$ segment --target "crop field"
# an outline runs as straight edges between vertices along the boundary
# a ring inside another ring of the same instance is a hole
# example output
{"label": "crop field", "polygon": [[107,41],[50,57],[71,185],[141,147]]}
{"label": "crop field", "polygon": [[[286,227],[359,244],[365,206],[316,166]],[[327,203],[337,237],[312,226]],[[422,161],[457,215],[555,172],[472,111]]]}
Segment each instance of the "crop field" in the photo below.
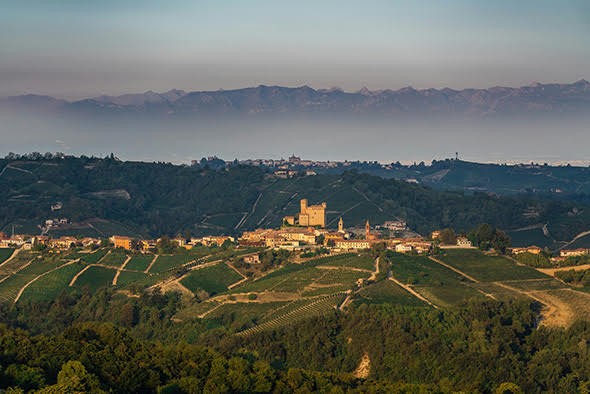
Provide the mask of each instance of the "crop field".
{"label": "crop field", "polygon": [[214,320],[223,323],[225,316],[231,316],[233,321],[229,329],[233,331],[239,331],[257,324],[257,323],[261,317],[286,304],[285,302],[271,302],[269,303],[234,303],[224,304],[209,314],[206,318],[208,320]]}
{"label": "crop field", "polygon": [[[39,275],[65,263],[59,259],[43,260],[34,258],[31,263],[16,273],[11,274],[9,277],[0,284],[0,302],[12,302],[16,298],[18,291],[30,281]],[[31,256],[23,256],[19,254],[19,258],[27,257],[30,259]],[[23,266],[29,262],[25,260]]]}
{"label": "crop field", "polygon": [[424,302],[412,295],[402,288],[390,280],[384,280],[368,286],[359,291],[354,302],[356,304],[383,304],[387,303],[414,306],[427,306]]}
{"label": "crop field", "polygon": [[260,324],[240,332],[240,335],[251,335],[265,330],[278,328],[290,325],[297,321],[312,317],[326,315],[335,311],[337,306],[343,301],[346,295],[343,292],[313,299],[301,306],[286,313],[279,312],[277,317],[260,323]]}
{"label": "crop field", "polygon": [[488,256],[477,250],[448,250],[442,255],[437,257],[442,261],[481,281],[501,281],[512,280],[535,279],[545,279],[549,277],[530,267],[518,265],[512,261],[502,256]]}
{"label": "crop field", "polygon": [[21,253],[14,258],[14,259],[0,267],[0,274],[4,275],[11,274],[21,269],[32,260],[36,257],[30,253],[25,253],[21,252]]}
{"label": "crop field", "polygon": [[26,288],[19,301],[43,301],[56,299],[61,293],[68,290],[68,286],[73,277],[86,266],[78,262],[61,268],[60,268],[41,277]]}
{"label": "crop field", "polygon": [[13,254],[14,250],[15,249],[9,248],[0,248],[0,264],[6,260]]}
{"label": "crop field", "polygon": [[327,266],[346,267],[350,267],[363,269],[370,270],[374,270],[374,259],[367,254],[342,254],[344,255],[339,255],[323,257],[309,261],[317,266],[320,265]]}
{"label": "crop field", "polygon": [[211,295],[226,291],[228,286],[242,279],[242,277],[224,263],[219,263],[219,264],[209,267],[194,270],[191,272],[181,280],[181,284],[186,287],[194,293],[202,289]]}
{"label": "crop field", "polygon": [[545,279],[533,280],[511,281],[504,281],[504,283],[519,290],[526,291],[530,291],[547,290],[568,288],[568,286],[562,282],[556,279],[552,278]]}
{"label": "crop field", "polygon": [[150,270],[150,272],[155,273],[161,273],[181,266],[195,259],[195,257],[191,255],[187,254],[179,254],[177,255],[160,255]]}
{"label": "crop field", "polygon": [[456,285],[460,282],[471,282],[461,275],[435,262],[424,256],[413,256],[396,254],[392,259],[391,269],[394,277],[404,283],[414,285],[434,285],[438,286],[445,285]]}
{"label": "crop field", "polygon": [[471,299],[478,299],[482,300],[485,299],[485,295],[481,293],[471,286],[461,284],[451,286],[447,285],[435,286],[415,286],[414,290],[418,292],[436,305],[447,307],[457,306]]}
{"label": "crop field", "polygon": [[80,259],[89,264],[95,264],[107,254],[108,250],[106,249],[99,249],[94,252],[80,257],[82,258]]}
{"label": "crop field", "polygon": [[259,291],[270,291],[293,292],[302,291],[307,286],[311,284],[326,274],[325,270],[321,270],[314,267],[309,267],[293,264],[289,264],[284,267],[256,281],[248,282],[244,285],[236,288],[236,292]]}
{"label": "crop field", "polygon": [[450,306],[457,305],[472,298],[481,298],[482,294],[475,289],[466,285],[472,282],[461,275],[435,262],[424,256],[395,255],[392,259],[391,269],[394,277],[400,281],[407,284],[413,285],[414,290],[433,302],[434,304],[442,306]]}
{"label": "crop field", "polygon": [[122,271],[119,276],[117,282],[117,286],[122,286],[127,285],[133,283],[140,282],[148,278],[148,275],[142,272]]}
{"label": "crop field", "polygon": [[127,264],[125,268],[129,270],[145,271],[152,261],[154,259],[154,255],[150,254],[141,254],[139,255],[134,255],[131,259]]}
{"label": "crop field", "polygon": [[82,274],[82,275],[78,277],[76,283],[75,281],[75,286],[80,288],[87,287],[91,290],[95,291],[100,288],[105,287],[111,286],[114,277],[117,270],[104,267],[96,266],[92,266]]}
{"label": "crop field", "polygon": [[117,250],[107,254],[100,262],[101,264],[116,267],[120,267],[124,262],[127,258],[126,252],[122,252]]}

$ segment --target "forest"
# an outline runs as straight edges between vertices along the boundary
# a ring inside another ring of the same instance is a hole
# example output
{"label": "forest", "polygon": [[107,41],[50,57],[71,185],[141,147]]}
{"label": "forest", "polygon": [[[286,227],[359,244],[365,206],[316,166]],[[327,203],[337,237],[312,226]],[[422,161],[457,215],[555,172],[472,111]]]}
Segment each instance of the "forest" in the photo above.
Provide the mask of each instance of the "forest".
{"label": "forest", "polygon": [[[245,337],[234,335],[222,324],[204,326],[198,319],[177,323],[170,320],[181,302],[178,294],[144,294],[137,298],[128,298],[105,288],[93,294],[83,291],[62,295],[52,302],[19,304],[1,307],[0,318],[6,324],[0,328],[0,380],[3,389],[19,388],[26,392],[158,392],[162,393],[225,392],[364,392],[447,393],[459,391],[491,393],[498,392],[587,392],[590,387],[590,323],[578,322],[566,329],[539,327],[539,305],[533,302],[515,301],[506,302],[490,301],[467,302],[459,307],[442,310],[388,304],[355,306],[345,313],[335,311],[322,317],[309,318],[288,326]],[[353,373],[365,353],[370,359],[371,371],[368,377],[358,377]]]}

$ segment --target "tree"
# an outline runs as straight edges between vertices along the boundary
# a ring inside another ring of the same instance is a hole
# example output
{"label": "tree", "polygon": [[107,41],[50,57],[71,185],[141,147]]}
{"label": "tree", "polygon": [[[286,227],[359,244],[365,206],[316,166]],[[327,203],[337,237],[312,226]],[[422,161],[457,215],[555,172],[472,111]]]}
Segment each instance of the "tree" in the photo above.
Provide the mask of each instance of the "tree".
{"label": "tree", "polygon": [[67,361],[62,367],[58,375],[57,384],[55,385],[46,387],[38,392],[42,394],[75,393],[105,393],[101,390],[97,377],[87,371],[83,364],[79,361]]}
{"label": "tree", "polygon": [[445,228],[440,232],[439,239],[441,243],[441,244],[448,245],[452,245],[456,244],[457,237],[453,229],[451,228]]}

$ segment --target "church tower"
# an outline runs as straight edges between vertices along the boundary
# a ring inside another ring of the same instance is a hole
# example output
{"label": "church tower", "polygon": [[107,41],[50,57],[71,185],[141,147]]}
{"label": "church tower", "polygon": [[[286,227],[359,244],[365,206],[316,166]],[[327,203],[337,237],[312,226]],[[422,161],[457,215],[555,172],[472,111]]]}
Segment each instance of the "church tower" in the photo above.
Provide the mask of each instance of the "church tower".
{"label": "church tower", "polygon": [[370,226],[368,218],[365,225],[366,237],[367,240],[370,239]]}
{"label": "church tower", "polygon": [[338,233],[344,233],[344,229],[343,220],[341,216],[338,223]]}

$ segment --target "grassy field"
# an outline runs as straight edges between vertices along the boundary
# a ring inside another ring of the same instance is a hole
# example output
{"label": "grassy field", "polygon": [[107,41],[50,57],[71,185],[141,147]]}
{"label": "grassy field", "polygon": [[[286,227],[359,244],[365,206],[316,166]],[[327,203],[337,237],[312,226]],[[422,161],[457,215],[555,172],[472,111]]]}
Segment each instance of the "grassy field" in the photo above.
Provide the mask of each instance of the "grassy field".
{"label": "grassy field", "polygon": [[75,283],[75,287],[88,287],[90,290],[95,291],[100,288],[105,287],[111,286],[114,277],[117,270],[98,266],[92,266],[80,276]]}
{"label": "grassy field", "polygon": [[224,263],[219,263],[219,264],[209,267],[194,270],[181,280],[181,284],[186,287],[194,293],[202,289],[211,295],[226,291],[228,286],[242,279],[242,277]]}
{"label": "grassy field", "polygon": [[444,254],[437,257],[437,258],[471,276],[481,281],[499,281],[514,280],[537,279],[545,279],[549,277],[530,267],[518,265],[514,262],[502,256],[488,256],[477,250],[446,250]]}
{"label": "grassy field", "polygon": [[398,304],[412,306],[426,306],[426,304],[390,280],[384,280],[368,286],[359,291],[355,300],[353,303],[358,304],[386,304],[384,303]]}
{"label": "grassy field", "polygon": [[128,263],[125,268],[131,270],[144,271],[149,265],[155,256],[151,254],[141,254],[139,255],[134,255]]}
{"label": "grassy field", "polygon": [[127,258],[127,256],[125,252],[117,250],[116,250],[109,253],[99,262],[102,264],[115,267],[120,267],[124,262]]}
{"label": "grassy field", "polygon": [[315,265],[345,267],[350,267],[363,269],[370,270],[374,270],[374,259],[367,254],[343,254],[341,255],[329,256],[316,259],[312,260]]}
{"label": "grassy field", "polygon": [[44,301],[56,299],[61,293],[68,290],[68,286],[73,277],[86,266],[81,263],[75,263],[58,269],[45,275],[26,288],[21,297],[20,300],[25,301]]}
{"label": "grassy field", "polygon": [[195,257],[191,255],[187,254],[180,254],[178,255],[160,255],[150,270],[150,272],[155,273],[161,273],[181,266],[195,259]]}
{"label": "grassy field", "polygon": [[0,248],[0,264],[6,260],[13,254],[14,250],[15,249],[9,248]]}

